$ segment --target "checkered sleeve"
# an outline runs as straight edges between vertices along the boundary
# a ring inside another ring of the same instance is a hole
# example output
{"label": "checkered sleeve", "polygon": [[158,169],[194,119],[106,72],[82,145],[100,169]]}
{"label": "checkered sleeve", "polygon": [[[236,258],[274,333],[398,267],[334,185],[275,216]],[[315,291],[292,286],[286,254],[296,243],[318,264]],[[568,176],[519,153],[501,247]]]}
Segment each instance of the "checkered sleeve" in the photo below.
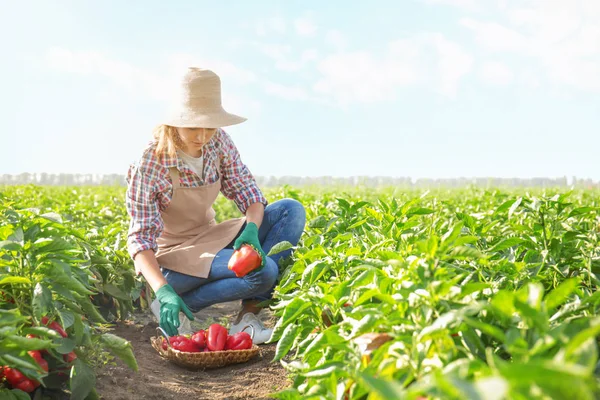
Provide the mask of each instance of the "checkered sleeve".
{"label": "checkered sleeve", "polygon": [[147,152],[139,163],[130,167],[127,176],[126,206],[130,219],[127,242],[128,253],[133,258],[140,252],[148,249],[157,250],[156,240],[161,233],[164,227],[160,213],[159,206],[156,194],[156,178],[159,172],[159,167],[158,163],[152,161],[153,152]]}
{"label": "checkered sleeve", "polygon": [[268,203],[257,183],[255,179],[248,168],[242,161],[238,150],[230,136],[224,130],[220,129],[218,133],[219,137],[222,178],[222,187],[221,191],[226,198],[234,201],[240,211],[244,214],[250,205],[254,203],[261,203],[266,206]]}

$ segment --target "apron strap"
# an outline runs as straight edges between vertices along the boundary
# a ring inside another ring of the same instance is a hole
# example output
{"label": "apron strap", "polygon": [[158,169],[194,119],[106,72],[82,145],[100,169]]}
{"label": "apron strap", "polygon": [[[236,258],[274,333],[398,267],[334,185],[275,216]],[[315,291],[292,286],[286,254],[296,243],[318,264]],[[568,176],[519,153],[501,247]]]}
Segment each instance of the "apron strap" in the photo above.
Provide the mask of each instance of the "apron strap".
{"label": "apron strap", "polygon": [[170,175],[172,182],[173,188],[174,190],[179,188],[180,186],[180,179],[179,172],[177,168],[178,167],[173,167],[169,169]]}

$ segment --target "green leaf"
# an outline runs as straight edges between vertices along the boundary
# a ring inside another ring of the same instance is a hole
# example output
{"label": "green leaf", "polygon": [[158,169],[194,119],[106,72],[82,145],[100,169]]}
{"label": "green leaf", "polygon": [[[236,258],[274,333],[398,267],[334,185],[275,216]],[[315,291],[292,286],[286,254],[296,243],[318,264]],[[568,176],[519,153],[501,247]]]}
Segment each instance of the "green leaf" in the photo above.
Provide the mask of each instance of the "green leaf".
{"label": "green leaf", "polygon": [[312,229],[324,229],[327,225],[328,221],[324,216],[320,215],[309,222],[308,227]]}
{"label": "green leaf", "polygon": [[383,379],[374,377],[365,372],[359,372],[358,377],[364,382],[365,386],[373,392],[378,394],[382,399],[395,399],[400,400],[406,398],[406,393],[404,389],[400,383],[396,381],[392,380]]}
{"label": "green leaf", "polygon": [[333,361],[329,361],[307,372],[302,373],[302,375],[311,378],[323,378],[329,376],[337,371],[344,371],[345,364],[341,362]]}
{"label": "green leaf", "polygon": [[31,280],[25,277],[13,276],[8,276],[1,279],[0,280],[0,286],[3,285],[7,285],[26,284],[31,284]]}
{"label": "green leaf", "polygon": [[137,362],[133,353],[133,348],[130,342],[120,337],[113,334],[108,333],[104,333],[101,337],[102,341],[106,344],[107,348],[117,356],[129,366],[133,371],[138,371],[138,366]]}
{"label": "green leaf", "polygon": [[25,351],[47,349],[53,346],[52,341],[35,338],[28,338],[21,336],[13,335],[9,335],[5,339],[0,346],[6,349],[14,347]]}
{"label": "green leaf", "polygon": [[312,306],[311,302],[307,301],[300,297],[295,297],[293,301],[286,307],[282,316],[278,321],[275,327],[271,338],[268,342],[274,342],[280,337],[287,325],[295,321],[304,311]]}
{"label": "green leaf", "polygon": [[285,251],[293,248],[293,244],[288,241],[283,241],[274,245],[271,249],[267,255],[267,256],[271,256]]}
{"label": "green leaf", "polygon": [[21,390],[17,389],[4,389],[0,388],[0,400],[31,400],[30,395],[25,392]]}
{"label": "green leaf", "polygon": [[302,277],[301,283],[302,287],[308,286],[312,286],[329,268],[329,267],[326,263],[317,261],[309,265],[303,272]]}
{"label": "green leaf", "polygon": [[517,237],[512,237],[508,238],[501,241],[488,250],[488,252],[492,253],[502,251],[525,242],[525,240],[521,238]]}
{"label": "green leaf", "polygon": [[509,220],[520,205],[522,202],[522,197],[518,197],[517,199],[512,205],[509,210],[508,215]]}
{"label": "green leaf", "polygon": [[544,300],[546,304],[547,310],[550,311],[563,304],[568,298],[577,288],[579,284],[579,278],[571,278],[562,282],[553,290],[546,295]]}
{"label": "green leaf", "polygon": [[435,212],[431,208],[417,207],[408,210],[408,211],[405,216],[420,215],[427,215],[432,214]]}
{"label": "green leaf", "polygon": [[96,384],[96,377],[93,370],[79,358],[74,361],[74,364],[71,370],[70,380],[71,400],[84,400],[90,393]]}
{"label": "green leaf", "polygon": [[[20,369],[24,369],[33,371],[37,371],[39,367],[33,358],[29,357],[25,359],[18,357],[16,357],[11,354],[1,354],[1,358],[5,359],[6,365]],[[30,363],[29,359],[33,360]],[[37,376],[41,376],[38,373]]]}
{"label": "green leaf", "polygon": [[463,286],[462,287],[461,293],[461,297],[463,297],[471,294],[477,292],[482,291],[487,288],[491,288],[491,284],[482,282],[476,282],[472,283],[469,283]]}
{"label": "green leaf", "polygon": [[60,334],[52,329],[42,326],[38,326],[36,327],[32,327],[24,328],[23,330],[23,334],[31,334],[40,336],[44,336],[52,338],[61,338]]}
{"label": "green leaf", "polygon": [[6,240],[4,241],[0,241],[0,250],[5,249],[3,250],[12,251],[18,251],[20,250],[22,246],[18,243],[14,241],[10,240]]}
{"label": "green leaf", "polygon": [[289,388],[282,391],[276,392],[269,396],[272,398],[282,400],[303,400],[304,398],[298,391],[298,390],[293,388]]}
{"label": "green leaf", "polygon": [[122,290],[110,283],[106,283],[103,287],[103,292],[117,299],[127,301],[131,299],[127,294],[122,291]]}
{"label": "green leaf", "polygon": [[77,345],[81,345],[84,331],[84,324],[82,320],[79,315],[74,319],[74,324],[73,324],[75,336],[75,340]]}
{"label": "green leaf", "polygon": [[17,324],[21,323],[27,320],[26,318],[20,315],[18,309],[10,310],[6,310],[0,309],[0,327],[11,326],[9,327],[17,326]]}
{"label": "green leaf", "polygon": [[55,344],[57,344],[56,351],[61,354],[67,354],[74,350],[76,344],[74,340],[70,338],[64,338],[60,337],[62,338],[55,339]]}
{"label": "green leaf", "polygon": [[301,326],[293,323],[287,326],[277,344],[276,351],[273,361],[279,361],[288,353],[292,346],[300,330]]}
{"label": "green leaf", "polygon": [[600,318],[595,318],[592,322],[592,326],[580,332],[572,338],[569,341],[565,348],[565,356],[567,359],[575,353],[578,349],[581,346],[588,340],[595,338],[600,334]]}
{"label": "green leaf", "polygon": [[577,216],[579,216],[591,213],[596,211],[600,211],[600,207],[581,207],[573,209],[568,216],[569,218]]}
{"label": "green leaf", "polygon": [[106,323],[106,321],[103,316],[99,313],[97,308],[88,300],[90,298],[78,296],[78,303],[84,311],[87,317],[92,320],[97,322]]}
{"label": "green leaf", "polygon": [[463,320],[468,324],[473,327],[503,343],[507,340],[506,339],[504,332],[499,328],[490,324],[480,321],[467,317],[463,317]]}
{"label": "green leaf", "polygon": [[37,320],[41,320],[42,316],[46,315],[51,311],[53,307],[52,302],[52,295],[49,289],[45,286],[40,283],[37,283],[34,290],[32,302],[33,311],[35,316]]}
{"label": "green leaf", "polygon": [[73,312],[65,309],[61,309],[63,310],[59,310],[59,312],[62,322],[63,329],[67,329],[74,324],[75,316]]}

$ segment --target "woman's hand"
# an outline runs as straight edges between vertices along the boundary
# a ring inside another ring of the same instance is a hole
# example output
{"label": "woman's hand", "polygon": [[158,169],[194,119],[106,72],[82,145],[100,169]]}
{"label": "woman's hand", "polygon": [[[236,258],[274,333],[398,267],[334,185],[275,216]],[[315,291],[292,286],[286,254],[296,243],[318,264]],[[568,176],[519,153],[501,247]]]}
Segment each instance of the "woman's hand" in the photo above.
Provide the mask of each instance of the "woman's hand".
{"label": "woman's hand", "polygon": [[160,304],[160,318],[159,325],[165,330],[169,336],[176,335],[180,325],[179,316],[179,312],[183,311],[190,320],[194,320],[194,317],[181,298],[167,282],[161,272],[153,250],[144,250],[136,255],[134,261],[136,269],[140,271],[148,283],[155,293]]}
{"label": "woman's hand", "polygon": [[192,322],[194,320],[194,316],[178,294],[174,290],[168,283],[159,288],[156,292],[157,298],[160,304],[160,319],[159,323],[169,336],[173,336],[178,334],[178,329],[180,325],[179,314],[181,310]]}
{"label": "woman's hand", "polygon": [[255,250],[259,252],[262,261],[261,266],[264,266],[266,262],[266,255],[263,250],[260,243],[258,236],[258,229],[257,225],[253,222],[249,222],[246,226],[242,233],[234,243],[234,249],[237,250],[244,244],[248,244],[255,248]]}

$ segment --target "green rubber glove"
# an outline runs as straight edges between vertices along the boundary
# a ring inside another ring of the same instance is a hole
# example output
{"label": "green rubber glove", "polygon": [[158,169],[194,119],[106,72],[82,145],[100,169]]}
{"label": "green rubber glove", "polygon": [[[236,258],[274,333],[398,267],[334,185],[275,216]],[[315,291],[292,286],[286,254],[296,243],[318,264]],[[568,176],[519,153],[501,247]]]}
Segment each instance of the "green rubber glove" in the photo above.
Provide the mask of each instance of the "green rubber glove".
{"label": "green rubber glove", "polygon": [[180,297],[169,284],[165,284],[157,290],[156,295],[160,305],[160,321],[159,323],[160,327],[164,329],[169,336],[174,336],[178,334],[178,328],[180,325],[179,314],[182,310],[188,318],[192,321],[194,320],[194,316]]}
{"label": "green rubber glove", "polygon": [[254,247],[258,251],[261,256],[262,262],[261,267],[264,267],[266,260],[266,255],[263,250],[258,237],[258,228],[256,224],[250,221],[246,226],[239,237],[234,243],[234,249],[237,250],[244,244],[248,244]]}

